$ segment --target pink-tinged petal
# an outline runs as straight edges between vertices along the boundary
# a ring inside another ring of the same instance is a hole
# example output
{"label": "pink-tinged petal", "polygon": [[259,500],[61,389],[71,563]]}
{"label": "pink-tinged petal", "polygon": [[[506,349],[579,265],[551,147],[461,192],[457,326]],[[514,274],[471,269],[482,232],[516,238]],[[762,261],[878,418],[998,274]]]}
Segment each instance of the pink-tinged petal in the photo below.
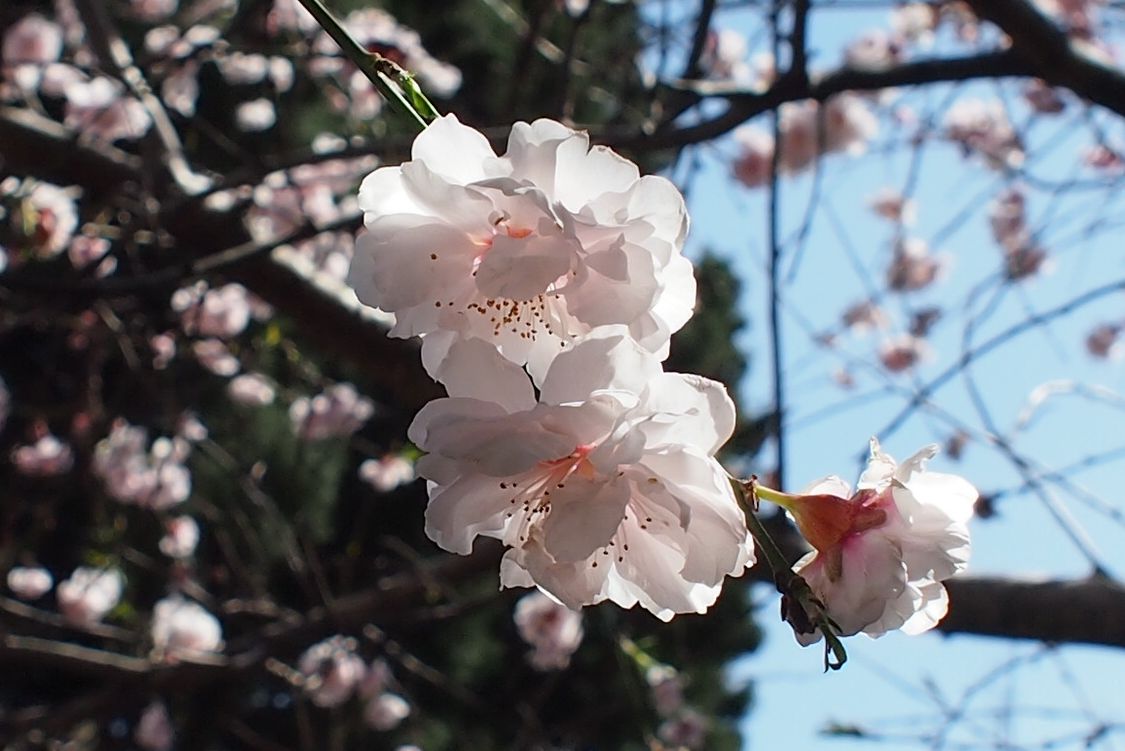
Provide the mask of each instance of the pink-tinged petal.
{"label": "pink-tinged petal", "polygon": [[[552,461],[569,455],[575,448],[573,437],[568,434],[551,430],[549,421],[538,419],[543,415],[521,414],[484,421],[454,420],[439,424],[432,422],[428,431],[429,442],[423,448],[469,463],[479,472],[495,478],[508,478],[530,470],[541,462]],[[421,418],[433,405],[462,400],[444,399],[431,402],[418,414]]]}
{"label": "pink-tinged petal", "polygon": [[585,259],[586,264],[592,269],[608,279],[618,282],[627,282],[629,278],[629,256],[623,249],[623,241],[619,241],[602,250],[591,253]]}
{"label": "pink-tinged petal", "polygon": [[850,484],[837,476],[833,475],[816,481],[805,488],[799,493],[802,495],[830,495],[846,499],[852,496]]}
{"label": "pink-tinged petal", "polygon": [[[501,405],[509,413],[529,410],[537,404],[531,382],[522,368],[502,356],[491,343],[476,339],[455,338],[434,367],[427,366],[427,371],[445,386],[450,397],[467,397]],[[429,336],[424,339],[423,355],[426,360],[426,350],[434,336]]]}
{"label": "pink-tinged petal", "polygon": [[488,141],[481,133],[460,123],[456,116],[449,114],[434,121],[415,139],[412,149],[412,158],[424,163],[434,172],[454,182],[464,184],[489,177],[484,165],[496,157]]}
{"label": "pink-tinged petal", "polygon": [[[613,565],[640,604],[662,620],[668,621],[676,613],[702,613],[713,603],[718,593],[718,588],[685,581],[681,574],[686,562],[685,553],[667,537],[642,528],[642,524],[650,528],[652,524],[630,514],[617,538],[620,544],[629,544],[628,555]],[[646,512],[653,513],[652,505],[644,507]],[[659,524],[660,519],[654,515],[654,523]],[[668,528],[680,529],[677,525]]]}
{"label": "pink-tinged petal", "polygon": [[629,498],[629,483],[619,480],[607,482],[603,480],[571,476],[551,490],[550,511],[542,525],[543,547],[559,563],[584,561],[601,548],[605,548],[622,521]]}
{"label": "pink-tinged petal", "polygon": [[888,602],[896,601],[906,587],[906,574],[900,550],[893,540],[881,535],[869,535],[854,537],[845,543],[839,553],[838,568],[831,555],[817,555],[802,567],[796,569],[807,581],[839,626],[843,635],[854,635],[882,617]]}
{"label": "pink-tinged petal", "polygon": [[420,305],[437,309],[454,297],[466,286],[471,271],[472,256],[464,250],[470,243],[464,234],[455,228],[418,219],[407,223],[387,238],[377,231],[364,234],[356,240],[356,251],[347,280],[363,303],[394,312]]}
{"label": "pink-tinged petal", "polygon": [[[674,333],[682,328],[693,314],[696,301],[697,288],[692,265],[685,257],[676,254],[657,276],[661,287],[654,306],[649,316],[653,321],[651,329],[637,329],[633,335],[647,348],[658,351],[654,345],[657,341],[664,342]],[[665,350],[660,356],[662,360],[667,354]]]}
{"label": "pink-tinged petal", "polygon": [[666,443],[695,446],[708,453],[713,453],[728,440],[733,431],[736,417],[734,404],[722,383],[693,374],[664,373],[651,379],[645,398],[645,406],[657,417],[640,428],[648,438],[648,446],[653,447]]}
{"label": "pink-tinged petal", "polygon": [[[537,539],[532,539],[525,547],[511,550],[505,557],[526,570],[529,576],[538,587],[571,609],[578,609],[588,604],[594,604],[604,599],[609,567],[605,565],[593,566],[589,561],[557,562],[546,553]],[[508,570],[508,581],[519,580],[511,566]],[[505,581],[504,586],[510,586]]]}
{"label": "pink-tinged petal", "polygon": [[898,466],[893,457],[883,452],[877,439],[873,437],[870,439],[871,453],[867,466],[857,482],[857,489],[873,488],[880,491],[890,483]]}
{"label": "pink-tinged petal", "polygon": [[445,222],[482,237],[487,236],[491,229],[489,218],[495,207],[489,197],[473,187],[468,187],[448,182],[443,176],[434,172],[423,162],[408,162],[402,165],[403,187],[413,201],[424,208],[422,213],[436,217]]}
{"label": "pink-tinged petal", "polygon": [[419,203],[407,189],[400,166],[378,168],[365,177],[360,186],[358,194],[358,205],[365,211],[365,222],[369,223],[378,217],[393,214],[423,215],[428,213],[423,205]]}
{"label": "pink-tinged petal", "polygon": [[569,143],[567,150],[572,158],[579,156],[588,148],[588,139],[585,133],[573,131],[560,123],[545,119],[540,119],[531,124],[516,122],[510,132],[506,156],[511,162],[513,176],[532,184],[553,192],[559,161],[559,150]]}
{"label": "pink-tinged petal", "polygon": [[641,219],[651,226],[655,235],[667,239],[670,243],[665,254],[661,254],[658,259],[662,264],[670,261],[672,257],[671,252],[682,246],[688,230],[688,215],[682,194],[674,184],[665,178],[657,176],[643,176],[629,193],[628,213]]}
{"label": "pink-tinged petal", "polygon": [[497,404],[474,399],[458,399],[451,398],[433,400],[424,406],[415,417],[408,429],[408,438],[416,445],[425,450],[442,453],[441,433],[451,425],[472,423],[474,421],[488,421],[506,415],[504,408]]}
{"label": "pink-tinged petal", "polygon": [[425,529],[427,536],[442,548],[465,556],[471,552],[473,540],[479,535],[499,537],[505,526],[505,516],[509,506],[508,497],[499,489],[496,478],[480,475],[466,475],[449,485],[431,491],[430,501],[425,513]]}
{"label": "pink-tinged petal", "polygon": [[[568,209],[576,211],[588,201],[590,196],[625,192],[641,178],[636,165],[604,146],[594,146],[588,153],[568,154],[569,159],[560,159],[555,181],[555,197]],[[585,139],[577,144],[585,151]]]}
{"label": "pink-tinged petal", "polygon": [[978,493],[974,486],[960,476],[933,472],[914,472],[904,482],[904,487],[895,487],[894,492],[895,500],[904,516],[924,515],[928,509],[950,520],[963,524],[967,523],[973,516]]}
{"label": "pink-tinged petal", "polygon": [[914,613],[899,627],[903,632],[910,635],[916,635],[931,629],[938,624],[948,611],[949,601],[947,591],[940,582],[927,582],[916,590],[916,600]]}
{"label": "pink-tinged petal", "polygon": [[686,580],[711,586],[719,584],[726,575],[737,575],[754,562],[753,543],[745,525],[745,518],[735,499],[725,472],[715,459],[687,450],[645,457],[643,464],[659,482],[653,483],[648,477],[637,480],[637,491],[653,501],[665,494],[680,504],[687,513],[681,520],[683,528],[681,546],[688,554],[681,575]]}
{"label": "pink-tinged petal", "polygon": [[536,587],[536,583],[528,571],[516,561],[518,550],[511,549],[506,552],[501,561],[500,568],[500,589],[511,588]]}
{"label": "pink-tinged petal", "polygon": [[520,238],[498,235],[493,239],[491,248],[485,256],[476,272],[476,284],[481,293],[492,298],[522,301],[531,300],[547,291],[548,287],[570,271],[573,249],[572,243],[563,237],[547,237],[535,236]]}
{"label": "pink-tinged petal", "polygon": [[590,326],[599,326],[620,323],[630,323],[650,310],[654,305],[659,289],[651,256],[646,250],[625,244],[620,250],[628,257],[628,276],[623,282],[602,274],[589,264],[583,267],[581,285],[567,295],[569,312],[582,322]]}
{"label": "pink-tinged petal", "polygon": [[970,554],[970,540],[968,528],[961,523],[950,523],[948,519],[930,518],[911,525],[899,532],[905,560],[911,581],[929,578],[941,581],[967,569]]}
{"label": "pink-tinged petal", "polygon": [[417,476],[426,479],[428,488],[434,485],[448,485],[453,483],[462,472],[458,461],[432,453],[420,457],[415,464],[415,472]]}
{"label": "pink-tinged petal", "polygon": [[650,354],[639,347],[618,327],[608,327],[594,333],[556,356],[551,364],[541,385],[541,400],[548,404],[580,403],[587,400],[595,390],[617,390],[636,394],[643,390],[648,381],[658,376],[661,371],[660,363]]}

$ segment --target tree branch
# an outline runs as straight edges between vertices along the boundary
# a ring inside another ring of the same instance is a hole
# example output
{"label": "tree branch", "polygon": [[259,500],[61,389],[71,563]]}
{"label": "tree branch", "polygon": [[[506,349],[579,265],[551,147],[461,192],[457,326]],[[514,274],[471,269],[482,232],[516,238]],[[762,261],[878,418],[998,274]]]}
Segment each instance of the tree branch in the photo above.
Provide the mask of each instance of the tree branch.
{"label": "tree branch", "polygon": [[1012,52],[1037,76],[1052,85],[1067,88],[1079,95],[1120,115],[1125,117],[1125,76],[1121,71],[1106,65],[1081,52],[1058,26],[1036,9],[1034,5],[1024,0],[970,0],[970,4],[977,15],[994,23],[1012,39]]}
{"label": "tree branch", "polygon": [[751,92],[727,83],[705,82],[679,82],[673,89],[693,95],[696,103],[708,98],[727,99],[729,109],[716,117],[693,124],[654,133],[639,135],[632,131],[606,132],[600,141],[621,148],[649,149],[681,146],[714,139],[725,134],[755,116],[789,102],[812,98],[821,101],[844,91],[872,91],[887,88],[1000,77],[1035,75],[1034,70],[1012,51],[1002,51],[956,58],[920,60],[879,70],[862,70],[843,68],[810,81],[802,81],[799,76],[783,76],[766,92]]}
{"label": "tree branch", "polygon": [[1073,581],[1023,581],[995,577],[956,578],[946,582],[950,597],[950,612],[937,628],[944,632],[1026,639],[1057,643],[1082,643],[1125,647],[1125,586],[1101,577]]}

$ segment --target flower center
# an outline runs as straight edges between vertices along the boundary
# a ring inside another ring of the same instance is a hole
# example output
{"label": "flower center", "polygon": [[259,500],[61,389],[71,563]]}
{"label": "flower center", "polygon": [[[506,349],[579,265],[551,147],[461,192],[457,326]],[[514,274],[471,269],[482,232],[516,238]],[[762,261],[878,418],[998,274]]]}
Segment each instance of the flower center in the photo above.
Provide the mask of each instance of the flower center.
{"label": "flower center", "polygon": [[596,476],[596,469],[588,459],[589,454],[596,448],[595,444],[577,445],[570,454],[556,459],[540,461],[536,467],[523,474],[518,480],[500,481],[499,488],[504,491],[514,491],[509,500],[510,509],[505,516],[515,522],[509,526],[505,535],[505,542],[514,546],[518,544],[507,539],[514,535],[519,543],[527,542],[531,528],[537,520],[550,514],[552,506],[552,492],[564,489],[568,478],[574,474],[589,480]]}

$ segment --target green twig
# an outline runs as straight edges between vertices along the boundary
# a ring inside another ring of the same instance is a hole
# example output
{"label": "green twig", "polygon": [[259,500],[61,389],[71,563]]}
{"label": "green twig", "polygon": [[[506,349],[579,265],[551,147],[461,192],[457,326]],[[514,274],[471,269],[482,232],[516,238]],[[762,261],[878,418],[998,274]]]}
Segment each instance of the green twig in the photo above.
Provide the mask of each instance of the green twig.
{"label": "green twig", "polygon": [[330,12],[321,0],[299,0],[320,25],[338,45],[342,51],[372,83],[385,100],[415,121],[420,129],[424,129],[428,123],[441,116],[419,87],[411,74],[383,55],[371,52],[358,43]]}

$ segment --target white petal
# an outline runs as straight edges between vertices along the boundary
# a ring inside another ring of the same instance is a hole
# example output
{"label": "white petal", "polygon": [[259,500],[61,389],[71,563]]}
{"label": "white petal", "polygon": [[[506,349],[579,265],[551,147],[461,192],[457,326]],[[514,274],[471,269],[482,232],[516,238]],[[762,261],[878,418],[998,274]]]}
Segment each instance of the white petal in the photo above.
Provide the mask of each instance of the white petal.
{"label": "white petal", "polygon": [[947,591],[941,583],[930,582],[919,588],[920,602],[915,605],[915,611],[900,628],[905,634],[914,635],[922,633],[936,626],[947,613],[949,603]]}
{"label": "white petal", "polygon": [[599,330],[556,356],[550,366],[541,386],[541,400],[549,404],[560,404],[585,401],[595,390],[618,390],[636,394],[641,392],[649,380],[656,377],[661,371],[659,361],[635,344],[619,327]]}
{"label": "white petal", "polygon": [[505,526],[505,515],[509,506],[508,497],[499,488],[495,478],[482,475],[467,475],[446,487],[432,489],[425,515],[425,530],[428,537],[444,549],[464,555],[471,553],[473,540],[479,535],[498,536]]}
{"label": "white petal", "polygon": [[800,495],[832,495],[837,497],[847,499],[852,496],[850,484],[837,476],[833,475],[816,481],[800,491]]}
{"label": "white petal", "polygon": [[536,237],[520,239],[498,234],[476,272],[476,284],[481,293],[489,297],[517,301],[531,300],[547,291],[548,287],[570,271],[573,249],[572,243],[561,237]]}
{"label": "white petal", "polygon": [[412,158],[423,162],[434,172],[462,184],[488,178],[484,165],[497,157],[485,137],[477,131],[461,124],[454,115],[449,114],[431,123],[415,140],[412,149]]}
{"label": "white petal", "polygon": [[427,349],[444,349],[444,354],[436,364],[427,366],[427,371],[445,386],[451,397],[469,397],[501,405],[509,413],[529,410],[537,403],[531,382],[522,368],[503,357],[492,344],[475,338],[469,339],[456,338],[449,346],[442,347],[443,338],[433,335],[423,338],[423,359],[433,360],[432,354],[427,358]]}
{"label": "white petal", "polygon": [[470,283],[473,260],[473,246],[465,234],[454,228],[421,218],[397,224],[393,230],[384,232],[377,229],[362,235],[356,240],[356,248],[348,280],[362,302],[395,313],[414,306],[440,307],[439,303],[459,297]]}
{"label": "white petal", "polygon": [[684,444],[697,447],[710,454],[715,452],[733,433],[736,418],[734,404],[722,383],[692,374],[664,373],[650,380],[644,403],[646,408],[656,415],[663,415],[664,419],[651,421],[642,428],[649,439],[649,446],[654,447],[666,443]]}
{"label": "white petal", "polygon": [[584,561],[601,548],[606,547],[624,517],[626,503],[630,499],[628,482],[614,481],[608,482],[598,479],[591,481],[571,476],[566,480],[565,487],[552,489],[551,510],[542,527],[544,549],[558,562],[571,562]]}

